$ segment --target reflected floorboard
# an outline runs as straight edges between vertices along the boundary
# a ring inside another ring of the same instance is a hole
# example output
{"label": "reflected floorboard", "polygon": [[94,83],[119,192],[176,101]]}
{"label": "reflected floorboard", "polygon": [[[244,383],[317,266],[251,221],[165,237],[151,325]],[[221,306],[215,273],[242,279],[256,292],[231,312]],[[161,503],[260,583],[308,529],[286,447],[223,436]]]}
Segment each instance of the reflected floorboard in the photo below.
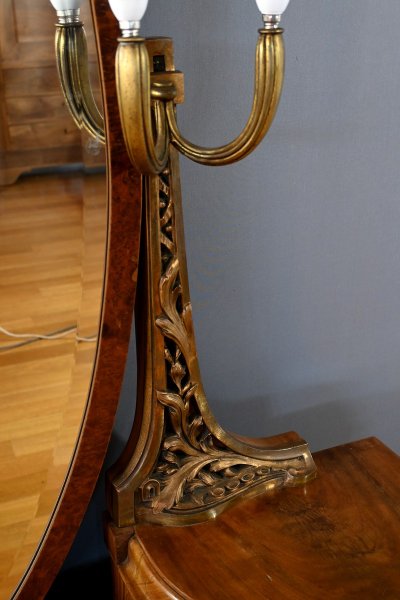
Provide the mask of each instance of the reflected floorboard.
{"label": "reflected floorboard", "polygon": [[[9,598],[29,563],[42,536],[54,506],[68,466],[81,420],[91,374],[96,342],[78,343],[75,336],[51,341],[42,341],[12,349],[7,348],[22,341],[0,334],[0,598]],[[85,176],[75,174],[24,177],[12,186],[0,188],[0,325],[13,332],[49,333],[77,325],[80,336],[91,337],[96,335],[103,278],[106,222],[105,176],[101,174]]]}

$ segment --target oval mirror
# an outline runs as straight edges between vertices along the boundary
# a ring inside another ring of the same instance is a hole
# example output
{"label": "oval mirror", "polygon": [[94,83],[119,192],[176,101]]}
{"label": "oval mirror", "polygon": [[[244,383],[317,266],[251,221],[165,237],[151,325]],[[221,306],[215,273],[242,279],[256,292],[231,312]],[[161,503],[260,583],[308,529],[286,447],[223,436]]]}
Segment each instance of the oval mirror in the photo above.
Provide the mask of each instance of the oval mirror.
{"label": "oval mirror", "polygon": [[[5,600],[12,597],[40,598],[44,595],[63,560],[81,519],[102,462],[110,434],[129,337],[131,310],[118,317],[115,312],[120,301],[127,309],[132,305],[134,286],[132,277],[124,285],[117,277],[109,281],[107,295],[104,290],[105,264],[110,261],[108,229],[113,231],[121,216],[116,208],[113,222],[109,220],[104,148],[101,143],[78,129],[69,114],[59,83],[54,52],[55,13],[48,0],[1,0],[0,11],[0,379],[0,597]],[[102,107],[95,40],[89,0],[84,0],[81,12],[87,35],[92,88],[98,105]],[[130,209],[125,207],[126,232],[119,226],[119,243],[125,243],[125,257],[120,262],[121,273],[128,262],[132,273],[132,256],[137,255],[137,248],[128,241]],[[113,370],[115,385],[108,388],[103,366],[107,363]],[[119,187],[131,185],[126,177]],[[102,0],[95,0],[101,10]]]}

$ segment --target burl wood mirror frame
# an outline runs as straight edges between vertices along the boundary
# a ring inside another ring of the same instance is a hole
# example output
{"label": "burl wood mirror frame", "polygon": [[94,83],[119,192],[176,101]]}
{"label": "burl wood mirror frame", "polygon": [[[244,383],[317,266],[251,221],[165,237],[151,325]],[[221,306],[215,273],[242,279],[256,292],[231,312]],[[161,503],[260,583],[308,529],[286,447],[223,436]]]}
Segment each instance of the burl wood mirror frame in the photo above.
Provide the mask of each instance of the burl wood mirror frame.
{"label": "burl wood mirror frame", "polygon": [[46,594],[63,563],[79,527],[101,470],[111,434],[128,350],[137,277],[141,207],[140,177],[134,172],[125,149],[117,108],[114,59],[119,32],[117,23],[109,10],[107,0],[91,0],[94,25],[98,47],[100,75],[102,86],[107,145],[108,210],[108,230],[106,256],[106,267],[100,333],[93,376],[87,403],[71,464],[58,500],[43,537],[29,567],[14,594],[13,598],[20,600],[38,600]]}

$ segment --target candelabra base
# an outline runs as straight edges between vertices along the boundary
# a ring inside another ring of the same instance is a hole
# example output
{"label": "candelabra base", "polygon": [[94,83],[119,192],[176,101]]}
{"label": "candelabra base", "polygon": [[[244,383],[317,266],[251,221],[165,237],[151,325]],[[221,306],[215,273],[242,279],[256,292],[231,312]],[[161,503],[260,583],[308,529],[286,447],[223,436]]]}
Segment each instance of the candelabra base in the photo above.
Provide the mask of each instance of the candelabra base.
{"label": "candelabra base", "polygon": [[110,511],[119,527],[141,522],[180,525],[197,523],[214,517],[244,496],[249,497],[278,488],[302,484],[315,476],[315,466],[307,444],[294,433],[274,438],[255,440],[232,435],[223,430],[216,421],[209,407],[202,384],[195,343],[185,253],[178,158],[177,151],[171,147],[168,168],[159,176],[143,178],[143,212],[142,237],[136,311],[136,328],[139,363],[139,381],[135,425],[127,449],[110,475],[109,493]]}

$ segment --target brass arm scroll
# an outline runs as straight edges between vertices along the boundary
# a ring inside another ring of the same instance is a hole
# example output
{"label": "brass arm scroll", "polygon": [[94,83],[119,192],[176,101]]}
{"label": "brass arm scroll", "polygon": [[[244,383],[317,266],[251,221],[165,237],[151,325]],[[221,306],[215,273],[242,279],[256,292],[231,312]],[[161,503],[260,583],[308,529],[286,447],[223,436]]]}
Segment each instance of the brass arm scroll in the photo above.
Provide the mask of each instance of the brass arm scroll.
{"label": "brass arm scroll", "polygon": [[284,57],[283,28],[274,30],[261,29],[256,50],[255,86],[252,110],[248,121],[243,131],[237,138],[227,145],[215,148],[205,148],[194,145],[183,137],[180,132],[177,124],[174,105],[170,101],[167,105],[167,115],[171,136],[171,142],[182,154],[196,162],[212,166],[218,166],[230,164],[240,160],[252,152],[265,136],[274,118],[278,105],[282,89],[284,70]]}
{"label": "brass arm scroll", "polygon": [[125,141],[131,161],[142,175],[154,175],[160,173],[167,165],[168,145],[170,141],[184,155],[196,162],[212,166],[218,166],[230,164],[240,160],[252,152],[265,136],[274,118],[279,102],[283,83],[284,69],[284,56],[283,29],[260,29],[256,52],[254,98],[251,113],[246,125],[241,134],[229,144],[215,148],[204,148],[193,144],[182,136],[179,130],[176,117],[177,90],[172,73],[167,73],[171,80],[166,79],[161,83],[152,83],[147,49],[145,39],[137,37],[120,38],[116,59],[116,69],[119,106]]}
{"label": "brass arm scroll", "polygon": [[75,22],[58,23],[56,27],[55,46],[57,64],[61,85],[67,105],[76,124],[80,129],[84,128],[88,133],[105,144],[104,121],[98,109],[91,89],[88,65],[88,55],[85,31],[81,21]]}
{"label": "brass arm scroll", "polygon": [[120,38],[116,58],[116,79],[121,120],[124,137],[130,159],[141,174],[146,175],[155,175],[159,173],[165,168],[168,158],[169,138],[165,110],[165,101],[173,101],[176,95],[176,90],[172,83],[160,83],[151,85],[148,52],[143,38],[134,37],[130,38]]}

